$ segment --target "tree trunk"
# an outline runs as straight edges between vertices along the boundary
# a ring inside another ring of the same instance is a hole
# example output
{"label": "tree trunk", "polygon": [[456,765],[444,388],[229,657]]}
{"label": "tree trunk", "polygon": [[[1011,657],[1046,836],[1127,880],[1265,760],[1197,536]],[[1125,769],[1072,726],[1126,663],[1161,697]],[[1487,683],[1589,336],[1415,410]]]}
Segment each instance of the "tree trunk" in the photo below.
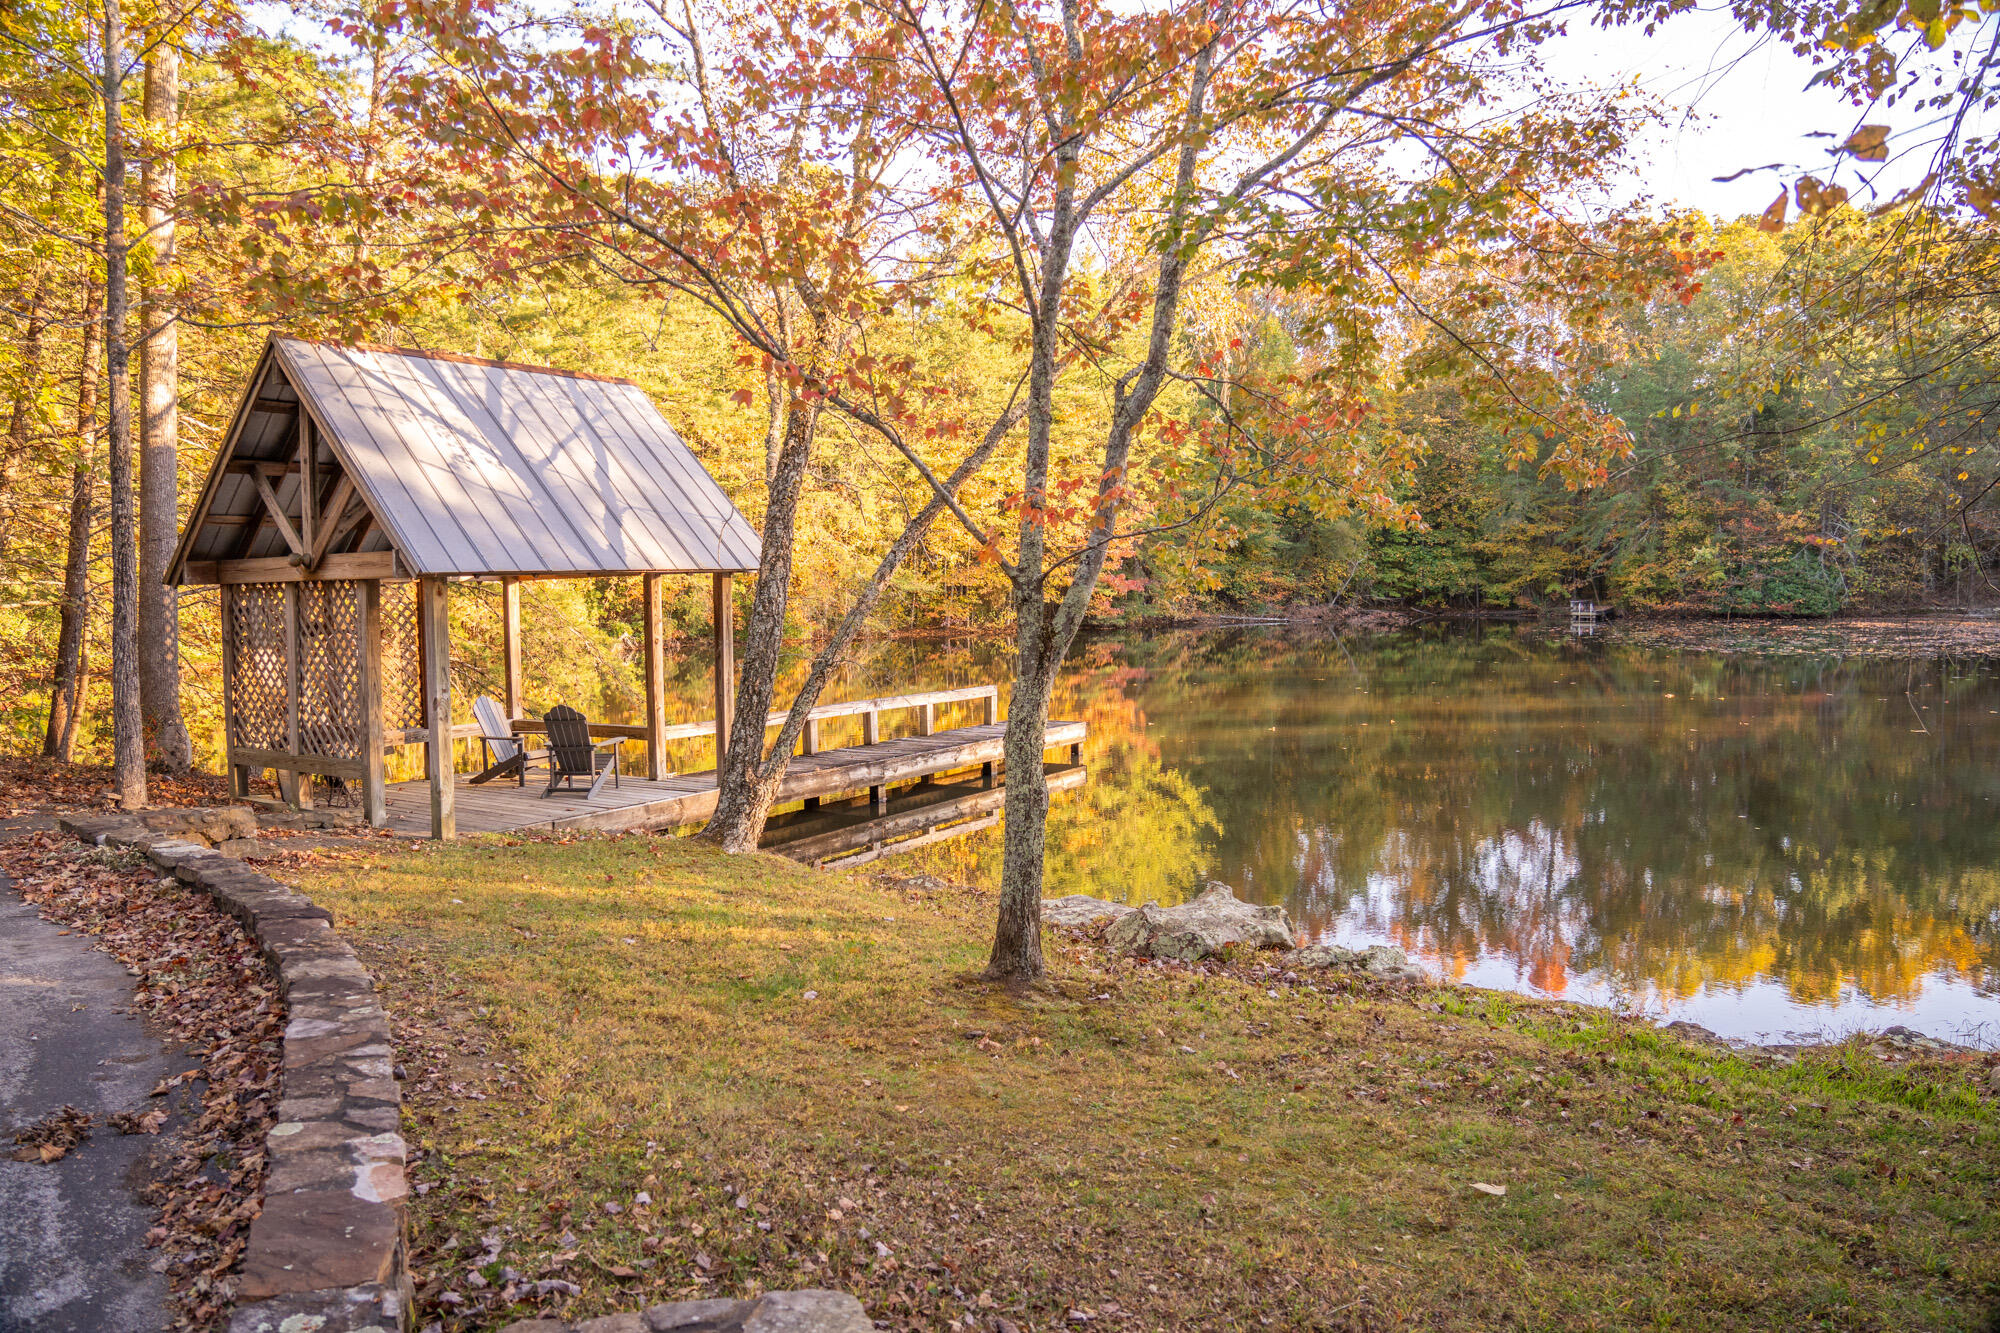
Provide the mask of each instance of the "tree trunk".
{"label": "tree trunk", "polygon": [[1006,768],[1002,876],[995,935],[986,975],[989,979],[1014,983],[1033,982],[1044,974],[1040,924],[1049,794],[1041,777],[1054,664],[1039,651],[1045,612],[1038,605],[1032,621],[1023,616],[1017,624],[1017,638],[1022,644],[1003,742]]}
{"label": "tree trunk", "polygon": [[141,695],[145,726],[155,763],[162,771],[180,775],[192,767],[191,742],[180,709],[179,591],[163,581],[178,535],[178,331],[169,280],[176,258],[176,164],[171,152],[177,133],[180,89],[178,51],[166,40],[154,47],[144,70],[144,106],[149,143],[142,176],[144,225],[155,255],[141,303],[141,397],[139,501],[138,634],[148,649],[141,663]]}
{"label": "tree trunk", "polygon": [[97,363],[101,352],[102,290],[94,280],[88,280],[76,406],[77,459],[73,467],[63,597],[51,692],[50,713],[42,753],[67,763],[74,762],[75,742],[87,695],[90,543],[95,475]]}
{"label": "tree trunk", "polygon": [[122,140],[122,91],[125,57],[121,0],[104,0],[103,80],[101,88],[105,129],[104,186],[105,332],[108,427],[107,435],[112,577],[111,664],[115,783],[119,805],[127,810],[145,806],[146,794],[143,714],[141,710],[137,636],[138,580],[132,457],[132,403],[127,326],[129,312],[127,240],[125,230],[126,169]]}
{"label": "tree trunk", "polygon": [[[731,851],[753,850],[757,847],[799,735],[834,670],[880,600],[892,576],[946,508],[944,497],[936,495],[913,517],[883,557],[830,638],[815,656],[806,679],[789,706],[788,717],[772,746],[733,802],[728,823],[722,823],[721,804],[704,833]],[[945,492],[952,495],[987,460],[1023,414],[1021,406],[1011,406],[989,429],[981,445],[965,458],[944,483]]]}
{"label": "tree trunk", "polygon": [[783,636],[792,566],[795,521],[820,409],[818,402],[794,401],[787,415],[784,442],[771,483],[763,528],[757,583],[743,637],[732,732],[727,755],[718,757],[718,798],[715,812],[698,837],[720,844],[728,853],[755,851],[763,820],[759,810],[768,810],[769,797],[761,794],[765,728],[763,723],[771,709]]}
{"label": "tree trunk", "polygon": [[39,394],[44,335],[47,322],[44,309],[48,284],[37,281],[24,293],[26,314],[20,358],[20,380],[15,386],[8,418],[6,439],[0,453],[0,562],[4,562],[11,535],[12,520],[15,504],[14,483],[20,467],[30,448],[35,405]]}

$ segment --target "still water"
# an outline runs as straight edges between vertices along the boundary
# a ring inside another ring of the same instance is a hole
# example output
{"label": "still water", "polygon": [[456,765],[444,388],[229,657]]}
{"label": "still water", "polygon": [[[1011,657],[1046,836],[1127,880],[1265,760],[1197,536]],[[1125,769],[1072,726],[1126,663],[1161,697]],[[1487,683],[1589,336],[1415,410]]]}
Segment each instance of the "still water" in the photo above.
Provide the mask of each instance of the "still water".
{"label": "still water", "polygon": [[[1697,1022],[1730,1037],[1785,1041],[1902,1023],[1931,1035],[1993,1045],[2000,1029],[2000,645],[1988,624],[1941,636],[1832,628],[1653,632],[1613,628],[1588,638],[1514,626],[1344,639],[1284,630],[1162,634],[1086,642],[1063,680],[1055,714],[1089,720],[1089,786],[1055,803],[1047,892],[1177,902],[1206,879],[1222,879],[1248,900],[1285,903],[1298,926],[1323,941],[1395,943],[1442,976]],[[1001,661],[961,646],[893,652],[859,671],[929,686],[1000,678]],[[992,883],[998,868],[998,830],[919,852],[934,868]]]}

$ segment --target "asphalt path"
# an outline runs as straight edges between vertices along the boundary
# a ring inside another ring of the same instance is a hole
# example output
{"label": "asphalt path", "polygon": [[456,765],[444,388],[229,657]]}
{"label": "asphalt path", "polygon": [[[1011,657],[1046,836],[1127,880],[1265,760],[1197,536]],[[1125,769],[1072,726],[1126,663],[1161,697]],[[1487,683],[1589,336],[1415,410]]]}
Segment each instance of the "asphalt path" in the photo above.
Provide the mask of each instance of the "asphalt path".
{"label": "asphalt path", "polygon": [[[104,1123],[112,1112],[146,1110],[161,1104],[147,1096],[160,1080],[197,1064],[131,1013],[132,977],[118,960],[92,947],[91,939],[43,920],[0,874],[0,1333],[157,1333],[167,1325],[165,1279],[150,1268],[162,1253],[142,1246],[156,1211],[136,1197],[161,1138],[121,1134]],[[92,1114],[91,1136],[58,1163],[46,1164],[11,1161],[12,1134],[67,1104]]]}

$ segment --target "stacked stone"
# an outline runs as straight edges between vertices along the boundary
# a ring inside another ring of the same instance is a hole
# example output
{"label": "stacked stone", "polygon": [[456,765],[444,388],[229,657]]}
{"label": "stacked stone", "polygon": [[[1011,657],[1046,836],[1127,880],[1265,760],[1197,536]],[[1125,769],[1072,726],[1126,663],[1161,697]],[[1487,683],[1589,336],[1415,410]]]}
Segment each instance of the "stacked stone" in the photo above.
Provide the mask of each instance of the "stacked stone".
{"label": "stacked stone", "polygon": [[159,830],[146,814],[66,818],[63,827],[87,843],[140,848],[162,871],[206,892],[241,922],[271,964],[287,1006],[278,1120],[267,1136],[268,1169],[262,1212],[251,1224],[229,1333],[273,1333],[310,1328],[316,1333],[392,1333],[407,1326],[411,1301],[404,1240],[405,1146],[397,1131],[400,1113],[387,1018],[366,969],[332,929],[330,913],[274,879],[251,870],[215,846]]}
{"label": "stacked stone", "polygon": [[573,1323],[550,1319],[521,1320],[504,1327],[500,1333],[872,1333],[874,1326],[854,1295],[827,1290],[771,1292],[749,1300],[714,1299],[657,1305],[640,1312],[602,1316]]}

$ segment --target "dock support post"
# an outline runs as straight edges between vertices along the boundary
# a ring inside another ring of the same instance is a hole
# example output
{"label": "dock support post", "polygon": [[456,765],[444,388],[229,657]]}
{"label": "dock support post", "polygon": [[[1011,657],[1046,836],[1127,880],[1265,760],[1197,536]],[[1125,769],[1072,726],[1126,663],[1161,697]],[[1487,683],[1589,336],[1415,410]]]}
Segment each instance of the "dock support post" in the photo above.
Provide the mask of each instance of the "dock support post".
{"label": "dock support post", "polygon": [[503,578],[501,582],[502,604],[505,710],[510,723],[524,716],[522,664],[520,650],[520,581],[513,578]]}
{"label": "dock support post", "polygon": [[662,608],[662,575],[646,573],[643,577],[643,630],[645,717],[648,777],[656,781],[665,779],[669,774],[663,734],[666,726]]}
{"label": "dock support post", "polygon": [[[984,726],[993,726],[998,724],[998,687],[992,687],[984,698]],[[997,774],[996,763],[987,760],[982,766],[981,772],[982,786],[989,788],[995,786]]]}
{"label": "dock support post", "polygon": [[361,717],[361,802],[364,819],[372,827],[382,827],[387,823],[385,786],[384,733],[381,680],[381,582],[373,578],[360,582],[360,665],[359,698]]}
{"label": "dock support post", "polygon": [[419,621],[423,631],[423,675],[427,725],[426,764],[430,785],[432,837],[439,840],[455,840],[455,786],[449,665],[448,586],[442,577],[424,577],[420,583]]}
{"label": "dock support post", "polygon": [[714,629],[714,672],[716,768],[718,782],[730,742],[734,693],[732,575],[725,573],[712,574],[712,622]]}
{"label": "dock support post", "polygon": [[[879,740],[879,711],[871,709],[863,714],[863,745],[876,745]],[[869,796],[873,810],[878,814],[885,812],[887,806],[886,787],[879,785],[869,787]]]}
{"label": "dock support post", "polygon": [[[809,717],[803,727],[801,742],[803,755],[816,755],[820,748],[819,722]],[[811,796],[803,799],[803,808],[808,809],[818,809],[821,804],[821,797]]]}

